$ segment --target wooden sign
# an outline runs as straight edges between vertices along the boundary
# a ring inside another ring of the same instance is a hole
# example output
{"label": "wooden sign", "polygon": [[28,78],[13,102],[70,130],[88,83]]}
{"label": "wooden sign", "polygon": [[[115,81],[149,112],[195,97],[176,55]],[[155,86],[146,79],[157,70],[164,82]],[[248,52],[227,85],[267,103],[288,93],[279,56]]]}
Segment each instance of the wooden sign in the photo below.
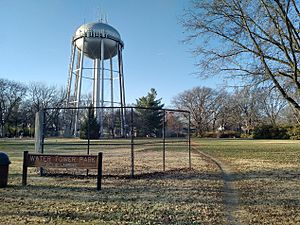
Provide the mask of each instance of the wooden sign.
{"label": "wooden sign", "polygon": [[70,168],[97,169],[97,156],[93,155],[60,155],[38,154],[28,154],[27,157],[27,166],[30,167],[35,167],[56,168]]}
{"label": "wooden sign", "polygon": [[29,154],[28,151],[24,151],[23,166],[23,171],[22,184],[25,185],[27,184],[27,167],[33,167],[56,168],[60,168],[93,169],[98,169],[97,182],[97,190],[101,190],[102,168],[102,155],[101,151],[98,155],[69,155],[47,154]]}

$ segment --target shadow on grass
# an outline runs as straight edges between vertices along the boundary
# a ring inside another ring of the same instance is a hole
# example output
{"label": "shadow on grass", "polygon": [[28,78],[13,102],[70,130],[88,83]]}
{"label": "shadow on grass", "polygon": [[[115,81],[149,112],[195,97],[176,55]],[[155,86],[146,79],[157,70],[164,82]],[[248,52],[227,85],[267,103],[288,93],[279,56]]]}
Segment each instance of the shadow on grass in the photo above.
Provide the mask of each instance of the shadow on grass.
{"label": "shadow on grass", "polygon": [[66,218],[73,223],[74,223],[74,220],[79,220],[83,221],[90,220],[99,220],[100,218],[99,217],[101,216],[103,220],[106,217],[109,219],[109,216],[107,216],[100,214],[93,213],[89,212],[89,213],[69,211],[65,212],[57,211],[37,210],[31,210],[29,211],[17,211],[13,212],[11,211],[7,212],[3,212],[2,211],[1,216],[17,216],[22,218],[26,218],[27,223],[33,219],[29,218],[35,217],[44,218],[43,224],[49,222],[53,219]]}
{"label": "shadow on grass", "polygon": [[271,169],[273,170],[259,171],[251,171],[247,172],[235,173],[230,174],[230,181],[238,183],[235,184],[239,185],[239,191],[241,195],[241,204],[246,205],[252,207],[259,207],[264,206],[265,208],[278,206],[283,207],[286,211],[290,208],[296,208],[292,210],[298,210],[300,213],[300,169],[288,170],[290,169]]}
{"label": "shadow on grass", "polygon": [[[222,179],[222,175],[220,172],[200,173],[197,170],[185,168],[179,169],[174,169],[163,172],[158,171],[145,173],[138,173],[133,176],[126,174],[104,174],[101,178],[107,179],[111,178],[115,179],[132,180],[141,180],[145,179],[150,180],[156,180],[158,179],[163,180],[167,179],[188,180],[217,180]],[[96,179],[97,175],[93,172],[89,172],[89,175],[83,174],[78,174],[66,172],[62,172],[58,170],[53,170],[52,173],[49,169],[49,172],[47,172],[42,176],[47,177],[77,179],[81,180],[84,179]]]}
{"label": "shadow on grass", "polygon": [[294,169],[276,169],[261,171],[253,171],[236,173],[232,173],[231,176],[231,181],[239,181],[248,180],[267,179],[273,178],[273,179],[286,181],[291,180],[298,180],[300,183],[300,167],[298,170]]}

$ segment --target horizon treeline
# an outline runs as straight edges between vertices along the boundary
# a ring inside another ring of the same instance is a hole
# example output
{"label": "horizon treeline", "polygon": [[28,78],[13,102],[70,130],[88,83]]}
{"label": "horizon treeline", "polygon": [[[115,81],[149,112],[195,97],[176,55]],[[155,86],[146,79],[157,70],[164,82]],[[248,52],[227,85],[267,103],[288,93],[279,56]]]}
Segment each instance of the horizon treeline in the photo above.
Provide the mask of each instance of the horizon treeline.
{"label": "horizon treeline", "polygon": [[[300,119],[298,112],[273,88],[246,87],[233,89],[215,89],[199,86],[185,91],[181,93],[175,93],[171,103],[173,108],[187,110],[191,112],[191,130],[193,135],[199,137],[228,137],[281,138],[289,138],[298,139],[300,135],[298,134]],[[65,106],[66,93],[65,89],[42,83],[34,82],[27,84],[22,83],[5,79],[0,79],[0,137],[34,137],[35,113],[44,108],[60,108]],[[60,124],[55,122],[58,118],[54,114],[48,117],[53,120],[53,124]],[[178,118],[178,124],[181,118]]]}

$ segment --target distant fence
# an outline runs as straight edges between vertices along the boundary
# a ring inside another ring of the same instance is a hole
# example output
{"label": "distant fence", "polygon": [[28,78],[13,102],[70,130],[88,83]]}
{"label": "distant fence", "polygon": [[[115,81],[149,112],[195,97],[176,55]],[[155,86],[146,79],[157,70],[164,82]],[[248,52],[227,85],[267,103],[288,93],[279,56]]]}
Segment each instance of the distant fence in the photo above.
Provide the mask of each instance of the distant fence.
{"label": "distant fence", "polygon": [[[100,151],[103,152],[103,171],[104,175],[129,175],[133,177],[136,174],[140,174],[179,168],[191,168],[190,117],[190,112],[182,110],[149,108],[135,107],[100,107],[96,108],[88,107],[82,107],[78,108],[46,108],[37,113],[35,134],[36,138],[36,152],[41,153],[94,154]],[[100,124],[95,112],[101,110],[102,116],[101,124]],[[79,115],[77,122],[73,120],[75,114]]]}

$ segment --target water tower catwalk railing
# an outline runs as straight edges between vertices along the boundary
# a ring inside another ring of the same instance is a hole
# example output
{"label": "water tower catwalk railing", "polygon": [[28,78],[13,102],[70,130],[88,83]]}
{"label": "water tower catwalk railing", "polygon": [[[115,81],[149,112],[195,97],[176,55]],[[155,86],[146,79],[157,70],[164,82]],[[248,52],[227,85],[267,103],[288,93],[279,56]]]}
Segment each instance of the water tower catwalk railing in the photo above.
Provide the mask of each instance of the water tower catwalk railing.
{"label": "water tower catwalk railing", "polygon": [[[121,135],[121,127],[118,114],[122,108],[118,107],[103,107],[104,115],[103,125],[104,134],[99,136],[99,127],[95,126],[95,118],[93,112],[97,108],[87,107],[76,108],[70,107],[68,108],[47,108],[38,113],[36,126],[38,127],[36,134],[36,151],[40,153],[62,153],[85,154],[95,154],[100,151],[103,152],[104,167],[104,174],[109,175],[126,175],[133,176],[137,174],[142,174],[184,168],[191,168],[191,152],[190,129],[190,112],[183,110],[165,109],[134,107],[123,107],[127,123],[125,126],[125,135]],[[66,124],[70,123],[69,117],[65,114],[72,114],[76,113],[80,116],[79,123],[81,138],[64,138]],[[170,164],[172,156],[176,158],[176,163]],[[158,123],[154,124],[154,118],[158,118]],[[110,120],[115,119],[114,123]]]}

